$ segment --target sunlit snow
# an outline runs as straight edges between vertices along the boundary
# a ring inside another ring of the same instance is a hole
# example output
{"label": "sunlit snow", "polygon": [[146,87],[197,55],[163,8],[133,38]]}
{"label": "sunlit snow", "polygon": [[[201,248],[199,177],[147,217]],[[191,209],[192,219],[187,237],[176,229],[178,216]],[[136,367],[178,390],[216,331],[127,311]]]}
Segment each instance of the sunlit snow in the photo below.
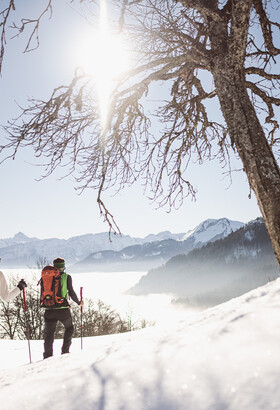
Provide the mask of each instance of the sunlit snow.
{"label": "sunlit snow", "polygon": [[42,357],[42,341],[32,341],[31,346],[34,363],[29,364],[27,341],[16,341],[0,340],[1,371],[0,369],[0,396],[1,408],[7,410],[36,409],[85,410],[89,409],[124,410],[146,410],[150,409],[163,410],[179,409],[186,410],[262,410],[279,409],[280,397],[279,379],[280,365],[280,278],[240,297],[215,307],[169,323],[130,333],[84,339],[84,349],[80,352],[80,339],[74,339],[71,355],[60,356],[59,352],[61,341],[55,341],[55,357],[37,362]]}

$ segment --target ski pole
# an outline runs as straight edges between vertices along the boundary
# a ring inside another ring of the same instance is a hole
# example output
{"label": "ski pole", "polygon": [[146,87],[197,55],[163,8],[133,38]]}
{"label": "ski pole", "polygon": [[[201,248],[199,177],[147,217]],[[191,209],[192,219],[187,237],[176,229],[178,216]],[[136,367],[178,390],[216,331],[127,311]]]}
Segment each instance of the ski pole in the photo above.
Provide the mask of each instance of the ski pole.
{"label": "ski pole", "polygon": [[[81,326],[80,324],[81,330],[81,351],[83,348],[83,305],[81,304]],[[82,304],[83,298],[83,287],[80,287],[80,296],[81,302]]]}
{"label": "ski pole", "polygon": [[23,288],[23,300],[25,316],[26,330],[26,335],[28,343],[29,355],[30,363],[32,363],[31,356],[30,339],[30,328],[27,316],[27,307],[25,295],[25,288]]}

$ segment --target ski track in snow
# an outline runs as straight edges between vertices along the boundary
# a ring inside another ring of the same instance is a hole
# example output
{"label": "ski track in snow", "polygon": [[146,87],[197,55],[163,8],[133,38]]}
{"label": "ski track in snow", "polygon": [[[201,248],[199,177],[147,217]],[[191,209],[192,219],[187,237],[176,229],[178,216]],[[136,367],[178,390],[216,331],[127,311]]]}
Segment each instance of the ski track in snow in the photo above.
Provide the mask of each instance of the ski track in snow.
{"label": "ski track in snow", "polygon": [[[71,354],[60,356],[59,351],[61,344],[60,340],[55,341],[55,357],[28,365],[27,341],[0,340],[0,355],[2,370],[0,370],[0,398],[1,408],[8,410],[65,410],[182,410],[262,410],[279,409],[280,397],[279,379],[280,363],[280,279],[223,304],[176,321],[172,325],[160,326],[124,334],[88,338],[84,339],[84,350],[79,352],[80,340],[74,339]],[[42,354],[42,341],[31,341],[33,360],[39,360]]]}

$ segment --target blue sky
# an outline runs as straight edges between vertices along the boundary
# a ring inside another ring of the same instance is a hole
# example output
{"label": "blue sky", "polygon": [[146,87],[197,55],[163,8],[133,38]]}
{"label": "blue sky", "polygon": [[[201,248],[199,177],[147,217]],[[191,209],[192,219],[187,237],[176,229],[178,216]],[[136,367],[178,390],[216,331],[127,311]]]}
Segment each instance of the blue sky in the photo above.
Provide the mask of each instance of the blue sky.
{"label": "blue sky", "polygon": [[[95,192],[89,189],[79,196],[76,191],[73,176],[61,180],[64,170],[59,170],[45,180],[37,181],[44,171],[39,167],[30,164],[35,163],[31,149],[22,149],[14,161],[10,160],[0,166],[1,190],[1,221],[0,238],[11,237],[20,230],[29,236],[43,238],[52,237],[67,238],[78,235],[105,231],[109,228],[100,217]],[[158,209],[145,198],[140,184],[125,190],[116,196],[106,195],[108,207],[114,215],[122,233],[142,237],[148,234],[168,230],[175,232],[185,232],[193,228],[205,219],[225,217],[245,222],[261,216],[254,195],[249,199],[249,189],[245,174],[241,172],[232,172],[232,184],[217,161],[198,166],[191,166],[190,179],[198,190],[196,202],[187,197],[181,208],[168,213],[166,209]],[[15,101],[20,105],[25,106],[27,97],[47,98],[54,87],[70,82],[75,65],[75,53],[79,46],[79,38],[84,20],[69,6],[61,2],[54,10],[52,20],[44,20],[40,30],[40,46],[38,50],[26,54],[22,53],[24,46],[24,39],[15,39],[8,42],[0,86],[1,105],[0,116],[0,123],[4,124],[7,120],[16,117],[19,111]],[[24,2],[24,17],[30,17],[35,2]],[[233,168],[240,168],[239,161],[233,160]],[[36,8],[47,2],[37,1]],[[2,131],[0,137],[2,142],[4,136]]]}

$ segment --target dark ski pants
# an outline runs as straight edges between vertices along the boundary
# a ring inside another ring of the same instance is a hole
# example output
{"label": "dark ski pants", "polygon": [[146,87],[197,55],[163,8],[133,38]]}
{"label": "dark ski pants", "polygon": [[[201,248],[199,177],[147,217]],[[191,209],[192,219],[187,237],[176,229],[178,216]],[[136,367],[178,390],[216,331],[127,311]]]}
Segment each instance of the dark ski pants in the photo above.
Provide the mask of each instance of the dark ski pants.
{"label": "dark ski pants", "polygon": [[65,326],[65,330],[62,348],[62,353],[69,353],[69,349],[72,341],[72,337],[74,329],[71,314],[69,308],[65,308],[61,309],[49,309],[45,311],[44,316],[45,321],[44,342],[44,352],[43,357],[45,358],[49,357],[53,355],[53,349],[54,335],[57,323],[59,321]]}

